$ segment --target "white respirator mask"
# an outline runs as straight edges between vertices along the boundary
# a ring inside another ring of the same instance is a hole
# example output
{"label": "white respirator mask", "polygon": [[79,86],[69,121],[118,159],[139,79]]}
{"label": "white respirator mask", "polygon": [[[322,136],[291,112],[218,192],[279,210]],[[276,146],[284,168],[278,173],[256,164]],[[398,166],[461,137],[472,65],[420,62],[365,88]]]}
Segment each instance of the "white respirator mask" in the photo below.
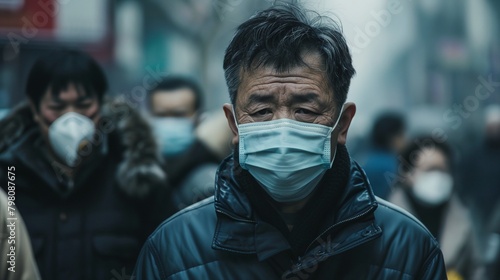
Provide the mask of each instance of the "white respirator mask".
{"label": "white respirator mask", "polygon": [[95,132],[95,125],[91,119],[83,115],[73,112],[68,112],[58,118],[49,126],[48,133],[49,142],[55,154],[69,166],[74,167],[79,163],[79,153],[82,148],[90,142]]}
{"label": "white respirator mask", "polygon": [[450,174],[440,171],[429,171],[418,175],[412,188],[412,191],[415,197],[416,198],[423,203],[432,206],[438,205],[447,201],[451,197],[453,188],[453,180]]}

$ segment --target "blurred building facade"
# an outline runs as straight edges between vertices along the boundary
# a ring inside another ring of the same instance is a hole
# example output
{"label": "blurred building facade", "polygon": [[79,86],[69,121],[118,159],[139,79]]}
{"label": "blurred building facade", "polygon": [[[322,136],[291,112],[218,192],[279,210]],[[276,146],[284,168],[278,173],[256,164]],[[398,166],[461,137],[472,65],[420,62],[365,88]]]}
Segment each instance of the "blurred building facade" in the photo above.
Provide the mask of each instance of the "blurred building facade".
{"label": "blurred building facade", "polygon": [[205,102],[208,109],[220,108],[221,103],[228,101],[222,67],[222,60],[225,48],[231,38],[236,26],[252,15],[255,11],[268,7],[272,1],[266,0],[249,1],[237,0],[171,0],[167,1],[153,0],[91,0],[87,1],[65,0],[0,0],[0,47],[1,51],[0,68],[0,108],[10,108],[24,99],[24,83],[28,70],[36,57],[58,46],[77,47],[90,53],[105,67],[111,86],[111,94],[124,96],[135,103],[143,103],[145,93],[159,77],[171,73],[192,75],[202,83],[207,93]]}

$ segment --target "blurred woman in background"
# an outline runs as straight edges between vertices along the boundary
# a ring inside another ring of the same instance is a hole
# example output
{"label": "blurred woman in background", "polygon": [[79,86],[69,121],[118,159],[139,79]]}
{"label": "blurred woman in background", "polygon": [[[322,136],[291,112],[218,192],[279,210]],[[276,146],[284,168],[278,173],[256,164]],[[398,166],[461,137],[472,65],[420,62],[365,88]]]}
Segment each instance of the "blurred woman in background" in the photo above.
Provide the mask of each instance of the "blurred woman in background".
{"label": "blurred woman in background", "polygon": [[398,178],[396,186],[390,197],[389,201],[405,209],[418,218],[439,241],[443,254],[449,279],[471,279],[474,272],[474,266],[472,234],[472,225],[469,212],[459,199],[454,186],[453,171],[453,158],[452,151],[449,146],[430,137],[419,137],[410,142],[399,158]]}

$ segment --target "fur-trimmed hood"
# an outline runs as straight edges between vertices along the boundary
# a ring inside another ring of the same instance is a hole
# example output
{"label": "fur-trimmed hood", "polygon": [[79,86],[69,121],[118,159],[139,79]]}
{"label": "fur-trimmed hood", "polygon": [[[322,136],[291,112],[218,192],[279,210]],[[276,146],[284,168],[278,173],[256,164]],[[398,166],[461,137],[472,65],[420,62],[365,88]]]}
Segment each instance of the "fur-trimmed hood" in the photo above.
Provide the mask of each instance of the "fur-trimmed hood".
{"label": "fur-trimmed hood", "polygon": [[[106,121],[106,129],[102,129],[109,137],[108,146],[113,150],[119,150],[122,154],[123,160],[121,161],[115,174],[118,185],[127,195],[134,197],[143,197],[149,194],[155,187],[166,187],[166,175],[162,168],[162,159],[158,151],[156,142],[153,136],[152,129],[144,117],[136,110],[122,100],[118,99],[106,99],[103,103],[101,110],[101,119],[100,123]],[[13,109],[10,114],[0,121],[0,154],[7,152],[12,145],[22,138],[25,133],[33,128],[37,127],[32,113],[27,103],[23,103]]]}

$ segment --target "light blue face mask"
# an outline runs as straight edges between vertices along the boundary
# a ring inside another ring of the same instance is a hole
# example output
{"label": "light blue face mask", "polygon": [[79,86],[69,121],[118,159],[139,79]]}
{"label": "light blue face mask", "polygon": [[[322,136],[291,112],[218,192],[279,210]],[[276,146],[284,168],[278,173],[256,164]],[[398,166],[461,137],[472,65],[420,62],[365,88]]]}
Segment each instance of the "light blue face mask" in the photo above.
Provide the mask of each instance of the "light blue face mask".
{"label": "light blue face mask", "polygon": [[335,155],[331,158],[331,134],[336,127],[343,112],[343,107],[334,126],[330,127],[324,125],[301,122],[289,119],[281,119],[269,121],[243,124],[238,124],[239,142],[239,162],[242,168],[248,170],[273,199],[279,202],[295,202],[305,198],[314,190],[326,171],[332,166]]}
{"label": "light blue face mask", "polygon": [[192,145],[195,139],[194,128],[194,123],[191,119],[187,118],[164,117],[162,118],[155,118],[153,121],[153,128],[163,155],[167,156],[171,156],[179,154],[184,151]]}

